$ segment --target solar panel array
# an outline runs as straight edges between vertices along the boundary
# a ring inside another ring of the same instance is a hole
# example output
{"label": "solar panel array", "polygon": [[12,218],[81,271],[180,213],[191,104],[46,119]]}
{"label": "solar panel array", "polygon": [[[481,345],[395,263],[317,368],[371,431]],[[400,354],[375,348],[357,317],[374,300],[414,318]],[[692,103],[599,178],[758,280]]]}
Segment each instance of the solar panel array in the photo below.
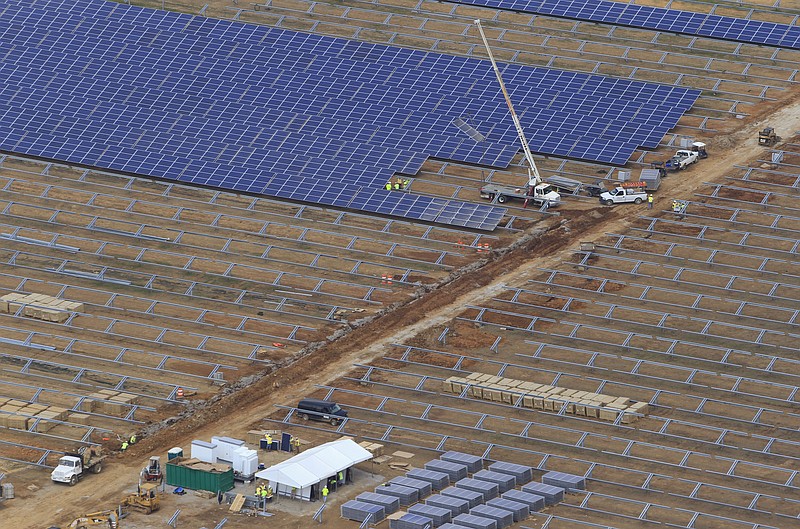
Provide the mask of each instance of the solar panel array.
{"label": "solar panel array", "polygon": [[[484,61],[359,42],[93,0],[0,0],[0,149],[93,166],[229,189],[481,229],[495,228],[505,209],[384,190],[383,186],[395,173],[416,174],[427,156],[506,168],[518,150],[516,134],[488,63]],[[531,148],[539,152],[623,165],[637,146],[654,147],[699,96],[699,91],[555,70],[507,65],[504,75],[530,135]],[[467,114],[488,141],[477,142],[460,132],[452,121]]]}
{"label": "solar panel array", "polygon": [[800,26],[709,14],[697,13],[673,9],[637,5],[607,0],[445,0],[455,3],[474,5],[582,20],[635,27],[677,33],[709,37],[742,42],[797,49],[800,45]]}

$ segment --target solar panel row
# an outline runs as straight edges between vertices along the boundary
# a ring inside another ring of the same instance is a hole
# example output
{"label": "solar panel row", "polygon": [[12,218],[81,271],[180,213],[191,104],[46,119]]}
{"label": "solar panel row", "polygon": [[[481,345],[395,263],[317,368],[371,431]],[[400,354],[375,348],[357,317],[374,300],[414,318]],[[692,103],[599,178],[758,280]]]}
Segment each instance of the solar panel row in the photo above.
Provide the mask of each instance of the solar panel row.
{"label": "solar panel row", "polygon": [[[0,0],[0,115],[9,132],[2,141],[4,149],[73,162],[227,188],[472,227],[494,228],[505,210],[385,191],[382,186],[396,172],[416,174],[427,156],[506,167],[517,150],[515,135],[487,64],[477,60],[368,44],[89,0]],[[657,143],[698,96],[695,92],[672,87],[509,65],[505,75],[516,86],[514,96],[532,132],[532,148],[553,154],[625,163],[637,144]],[[460,132],[451,121],[466,114],[490,139],[479,143]]]}
{"label": "solar panel row", "polygon": [[709,37],[742,42],[797,49],[800,47],[800,26],[710,14],[689,12],[680,10],[637,5],[607,0],[445,0],[454,3],[474,5],[582,20],[643,28],[661,31]]}

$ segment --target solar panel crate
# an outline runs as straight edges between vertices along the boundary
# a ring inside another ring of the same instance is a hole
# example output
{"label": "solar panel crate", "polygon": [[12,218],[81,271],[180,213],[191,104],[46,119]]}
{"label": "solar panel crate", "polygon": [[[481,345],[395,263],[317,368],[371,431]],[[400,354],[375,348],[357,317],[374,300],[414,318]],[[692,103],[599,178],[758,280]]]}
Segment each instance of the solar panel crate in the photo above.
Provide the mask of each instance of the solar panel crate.
{"label": "solar panel crate", "polygon": [[522,491],[532,493],[544,497],[546,505],[552,505],[563,500],[564,490],[563,488],[535,482],[531,482],[521,487]]}
{"label": "solar panel crate", "polygon": [[503,493],[516,487],[517,482],[515,477],[510,475],[489,470],[482,470],[473,474],[473,478],[498,484],[498,493]]}
{"label": "solar panel crate", "polygon": [[347,519],[362,522],[371,514],[371,523],[377,523],[381,521],[385,518],[385,512],[383,507],[370,503],[362,502],[354,500],[350,500],[341,505],[341,516]]}
{"label": "solar panel crate", "polygon": [[456,482],[455,487],[474,491],[482,494],[484,502],[499,495],[499,487],[496,483],[470,478],[466,478]]}
{"label": "solar panel crate", "polygon": [[483,468],[483,460],[481,457],[454,451],[448,451],[440,456],[440,460],[463,464],[467,466],[469,472],[472,473],[479,471]]}
{"label": "solar panel crate", "polygon": [[518,502],[527,504],[530,511],[537,512],[544,509],[546,502],[544,497],[538,494],[535,494],[518,490],[510,490],[502,495],[502,498]]}
{"label": "solar panel crate", "polygon": [[418,491],[418,499],[421,499],[430,495],[432,491],[432,487],[429,482],[402,476],[399,476],[389,480],[389,483],[403,486],[415,489]]}
{"label": "solar panel crate", "polygon": [[459,480],[468,477],[468,467],[464,464],[441,460],[438,459],[430,461],[424,465],[424,469],[445,473],[449,475],[451,483]]}
{"label": "solar panel crate", "polygon": [[482,493],[462,488],[451,486],[441,491],[441,494],[467,500],[469,503],[469,507],[471,508],[484,502],[484,498]]}
{"label": "solar panel crate", "polygon": [[497,523],[497,528],[502,529],[508,527],[514,523],[514,515],[512,511],[510,511],[487,505],[479,505],[470,510],[470,514],[495,520]]}
{"label": "solar panel crate", "polygon": [[358,495],[355,499],[362,502],[371,503],[383,507],[386,515],[391,514],[399,510],[400,504],[399,498],[392,496],[370,492],[365,492]]}
{"label": "solar panel crate", "polygon": [[407,506],[417,502],[419,498],[419,491],[416,489],[404,486],[393,484],[381,485],[375,489],[375,493],[396,497],[399,499],[400,505]]}
{"label": "solar panel crate", "polygon": [[513,515],[513,521],[518,522],[527,518],[530,514],[530,510],[527,504],[500,497],[492,499],[486,502],[487,506],[493,507],[511,512]]}
{"label": "solar panel crate", "polygon": [[497,521],[491,518],[487,518],[471,514],[462,514],[457,516],[453,520],[453,522],[460,526],[463,526],[472,529],[498,529]]}
{"label": "solar panel crate", "polygon": [[462,525],[458,525],[454,523],[446,523],[439,527],[439,529],[469,529]]}
{"label": "solar panel crate", "polygon": [[450,478],[448,474],[441,472],[425,469],[413,469],[406,473],[406,477],[423,481],[430,483],[433,490],[438,491],[442,490],[450,485]]}
{"label": "solar panel crate", "polygon": [[407,509],[408,513],[416,514],[427,517],[433,520],[433,527],[438,527],[443,524],[451,521],[452,516],[452,512],[448,509],[425,504],[416,504]]}
{"label": "solar panel crate", "polygon": [[438,507],[450,509],[452,516],[468,512],[471,506],[469,500],[462,498],[441,494],[437,494],[431,496],[425,500],[426,504]]}
{"label": "solar panel crate", "polygon": [[427,527],[433,527],[433,520],[429,517],[417,514],[407,513],[398,518],[390,520],[390,529],[424,529]]}
{"label": "solar panel crate", "polygon": [[565,489],[572,489],[585,490],[586,486],[585,477],[576,475],[559,472],[548,472],[542,476],[541,481],[545,484],[564,488]]}
{"label": "solar panel crate", "polygon": [[502,461],[498,461],[489,465],[488,469],[495,472],[512,475],[516,478],[516,483],[526,483],[532,481],[532,471],[531,467]]}

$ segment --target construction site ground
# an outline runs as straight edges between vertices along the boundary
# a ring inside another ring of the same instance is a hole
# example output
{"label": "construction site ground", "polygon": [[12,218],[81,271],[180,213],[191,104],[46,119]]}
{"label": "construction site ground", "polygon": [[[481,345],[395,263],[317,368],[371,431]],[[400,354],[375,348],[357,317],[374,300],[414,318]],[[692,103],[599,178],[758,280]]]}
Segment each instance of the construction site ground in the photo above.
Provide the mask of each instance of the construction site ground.
{"label": "construction site ground", "polygon": [[[539,452],[551,454],[558,470],[583,474],[589,460],[598,463],[588,502],[576,494],[544,513],[619,528],[691,523],[691,512],[703,512],[695,528],[739,528],[742,522],[781,528],[798,527],[797,493],[797,466],[796,323],[791,315],[798,303],[797,188],[787,176],[785,187],[766,197],[769,187],[739,179],[745,167],[767,169],[768,150],[756,143],[757,132],[769,124],[779,129],[787,159],[779,171],[797,175],[800,92],[793,81],[776,81],[774,69],[797,61],[797,51],[770,59],[768,50],[748,45],[744,53],[754,64],[747,74],[737,73],[729,43],[719,43],[720,57],[706,49],[695,53],[696,64],[709,64],[722,83],[705,86],[699,110],[682,119],[674,134],[693,135],[709,144],[710,158],[665,179],[650,211],[645,204],[603,207],[589,197],[571,197],[551,216],[510,204],[514,227],[487,234],[427,226],[188,188],[9,157],[0,166],[0,207],[6,208],[0,232],[81,248],[78,253],[4,240],[0,291],[29,290],[83,302],[90,308],[62,326],[3,313],[4,337],[70,350],[70,357],[45,349],[31,353],[23,346],[4,345],[2,381],[3,396],[30,399],[36,382],[50,389],[39,400],[71,408],[81,390],[73,377],[93,387],[114,387],[126,373],[130,391],[149,395],[131,421],[122,416],[97,417],[91,439],[116,452],[120,437],[137,431],[139,441],[72,488],[51,482],[46,469],[0,461],[17,497],[0,505],[1,524],[25,529],[63,525],[83,514],[115,507],[150,457],[219,434],[241,439],[252,429],[279,429],[299,436],[308,446],[348,436],[375,441],[392,428],[384,453],[411,452],[413,457],[391,459],[415,468],[434,458],[442,435],[453,435],[444,448],[479,453],[495,444],[491,457],[536,466]],[[207,14],[257,22],[335,34],[363,26],[362,38],[381,42],[407,24],[395,43],[426,49],[438,37],[441,51],[463,53],[469,40],[456,37],[471,17],[492,18],[493,10],[462,7],[447,21],[451,4],[426,2],[426,15],[409,12],[418,2],[375,3],[275,1],[268,10],[250,3],[213,0]],[[475,371],[497,374],[547,384],[559,373],[562,386],[596,392],[600,380],[607,393],[650,401],[654,388],[664,391],[650,416],[625,426],[456,396],[442,390],[440,379]],[[672,83],[683,67],[677,62],[652,69],[655,50],[637,50],[623,59],[605,37],[580,50],[559,32],[573,23],[543,17],[534,35],[516,37],[527,64],[544,64],[543,51],[559,57],[551,66],[583,70],[587,56],[606,61],[598,73],[627,76],[640,60],[642,80]],[[279,498],[264,519],[231,513],[215,500],[191,494],[176,496],[168,486],[159,513],[129,515],[122,528],[159,528],[179,508],[179,527],[213,527],[225,517],[229,528],[310,526],[319,504]],[[419,192],[474,201],[482,170],[430,160],[419,177]],[[9,428],[0,429],[3,456],[34,462],[49,448],[48,465],[85,430],[60,424],[49,441]],[[340,504],[406,471],[387,462],[359,464],[354,484],[330,496],[323,524],[336,529],[356,528],[358,523],[340,518]],[[300,398],[331,392],[354,419],[340,428],[281,421]],[[612,175],[608,167],[542,158],[542,169],[587,181]],[[52,272],[79,267],[87,275],[109,268],[113,283]],[[687,219],[670,212],[672,199],[692,200]],[[517,166],[495,174],[497,181],[517,182],[524,172]],[[196,13],[206,1],[168,4],[168,8]],[[525,16],[501,14],[511,28],[525,31]],[[687,282],[671,281],[672,267],[689,269]],[[643,260],[637,275],[623,270],[633,255]],[[534,515],[520,525],[537,529],[547,517]],[[604,248],[583,261],[584,242]],[[675,146],[666,146],[641,161],[666,157]],[[141,248],[125,232],[151,236]],[[552,271],[580,275],[548,283]],[[642,473],[654,473],[650,491],[642,488]],[[648,502],[654,504],[646,522],[637,517]],[[732,112],[721,92],[741,102]],[[259,452],[267,467],[279,455]],[[175,388],[187,388],[187,399],[174,399]],[[581,527],[558,519],[550,528]],[[728,206],[743,210],[734,224]],[[698,269],[720,274],[698,280]],[[600,276],[609,281],[602,292],[597,290]],[[647,33],[625,28],[635,39]],[[40,362],[26,370],[25,357]],[[215,365],[223,380],[209,377]],[[728,477],[732,460],[742,461]]]}

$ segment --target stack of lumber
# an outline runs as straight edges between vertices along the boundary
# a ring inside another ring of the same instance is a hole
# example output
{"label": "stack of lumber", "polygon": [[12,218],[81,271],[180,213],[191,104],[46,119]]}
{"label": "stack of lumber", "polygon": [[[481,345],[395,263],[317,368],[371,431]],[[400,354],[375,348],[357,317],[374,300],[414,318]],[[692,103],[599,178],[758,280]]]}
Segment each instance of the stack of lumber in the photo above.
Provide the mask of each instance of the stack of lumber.
{"label": "stack of lumber", "polygon": [[85,412],[89,412],[107,415],[125,415],[129,410],[131,405],[136,404],[139,397],[136,395],[109,389],[102,389],[87,396],[81,404],[81,410]]}
{"label": "stack of lumber", "polygon": [[558,412],[567,403],[566,412],[578,415],[614,421],[622,414],[622,423],[630,423],[649,413],[649,403],[634,401],[626,397],[620,397],[588,392],[524,381],[482,373],[472,373],[466,377],[451,377],[443,382],[445,392],[460,394],[468,387],[468,395],[481,399],[514,404],[521,398],[523,407]]}
{"label": "stack of lumber", "polygon": [[384,448],[384,444],[375,443],[368,441],[363,441],[358,444],[371,453],[373,457],[379,457],[383,455]]}
{"label": "stack of lumber", "polygon": [[85,304],[65,300],[42,294],[29,294],[11,293],[0,297],[0,312],[16,314],[22,306],[22,314],[26,316],[47,321],[62,323],[67,320],[72,312],[82,312]]}
{"label": "stack of lumber", "polygon": [[43,433],[47,432],[57,425],[59,421],[67,421],[68,417],[68,410],[59,407],[46,405],[13,399],[0,398],[0,426],[10,428],[26,430],[35,425],[35,431]]}

